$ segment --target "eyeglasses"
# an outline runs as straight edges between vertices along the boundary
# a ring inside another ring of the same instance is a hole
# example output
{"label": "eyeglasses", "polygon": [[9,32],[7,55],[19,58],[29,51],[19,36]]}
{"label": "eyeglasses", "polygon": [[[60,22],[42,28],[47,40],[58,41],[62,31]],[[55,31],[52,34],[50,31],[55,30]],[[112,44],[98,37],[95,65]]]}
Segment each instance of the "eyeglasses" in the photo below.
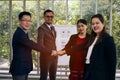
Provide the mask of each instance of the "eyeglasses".
{"label": "eyeglasses", "polygon": [[33,21],[29,20],[20,20],[22,21],[31,23]]}
{"label": "eyeglasses", "polygon": [[54,18],[54,16],[44,16],[47,18]]}

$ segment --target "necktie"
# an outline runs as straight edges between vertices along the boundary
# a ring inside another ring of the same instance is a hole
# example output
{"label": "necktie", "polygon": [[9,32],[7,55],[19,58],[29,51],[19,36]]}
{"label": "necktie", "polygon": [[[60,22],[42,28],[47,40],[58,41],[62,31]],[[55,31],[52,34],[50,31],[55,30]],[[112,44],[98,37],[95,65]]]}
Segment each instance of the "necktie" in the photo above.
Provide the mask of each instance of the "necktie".
{"label": "necktie", "polygon": [[28,33],[26,33],[27,38],[29,38]]}
{"label": "necktie", "polygon": [[55,31],[53,26],[49,27],[51,28],[51,31],[54,37],[55,37]]}

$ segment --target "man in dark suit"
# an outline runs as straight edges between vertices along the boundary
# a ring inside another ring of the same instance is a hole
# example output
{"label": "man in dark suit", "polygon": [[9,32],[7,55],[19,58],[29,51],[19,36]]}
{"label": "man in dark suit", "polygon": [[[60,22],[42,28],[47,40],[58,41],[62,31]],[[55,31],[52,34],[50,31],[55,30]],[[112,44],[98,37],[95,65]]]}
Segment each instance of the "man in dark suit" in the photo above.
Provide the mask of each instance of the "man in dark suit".
{"label": "man in dark suit", "polygon": [[49,49],[44,48],[44,46],[41,46],[40,42],[39,44],[38,44],[29,39],[27,31],[30,28],[31,24],[31,14],[28,12],[24,11],[20,13],[18,17],[19,19],[19,25],[16,30],[13,36],[12,42],[13,50],[13,57],[10,67],[10,72],[12,75],[13,80],[27,80],[28,76],[28,75],[33,68],[32,55],[31,53],[32,49],[43,52],[51,53],[53,52]]}
{"label": "man in dark suit", "polygon": [[[48,9],[48,11],[47,9],[44,13],[44,21],[45,21],[38,29],[38,43],[42,44],[42,47],[43,45],[46,49],[55,50],[56,50],[56,42],[55,44],[56,39],[56,35],[55,28],[53,26],[54,13],[53,11]],[[47,52],[41,52],[40,55],[40,80],[47,80],[48,73],[49,71],[49,76],[50,80],[56,80],[56,76],[57,64],[58,57],[55,53],[51,54],[46,51]]]}

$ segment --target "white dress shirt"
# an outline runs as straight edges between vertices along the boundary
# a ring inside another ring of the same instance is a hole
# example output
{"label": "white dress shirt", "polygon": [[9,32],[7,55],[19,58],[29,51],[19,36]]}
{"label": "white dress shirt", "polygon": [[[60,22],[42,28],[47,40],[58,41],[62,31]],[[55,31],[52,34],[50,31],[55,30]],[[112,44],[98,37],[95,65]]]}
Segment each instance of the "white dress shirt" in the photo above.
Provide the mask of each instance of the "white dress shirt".
{"label": "white dress shirt", "polygon": [[89,46],[86,58],[86,62],[84,63],[89,64],[90,64],[90,58],[92,54],[93,48],[96,42],[97,42],[98,36],[96,36],[96,37],[92,44],[90,45],[92,46]]}

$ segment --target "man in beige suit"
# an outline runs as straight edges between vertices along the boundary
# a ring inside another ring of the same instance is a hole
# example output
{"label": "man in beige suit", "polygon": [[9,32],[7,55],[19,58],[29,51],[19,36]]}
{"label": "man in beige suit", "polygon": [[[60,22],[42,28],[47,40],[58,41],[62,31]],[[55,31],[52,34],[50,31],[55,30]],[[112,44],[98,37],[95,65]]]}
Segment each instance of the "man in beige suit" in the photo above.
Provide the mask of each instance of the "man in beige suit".
{"label": "man in beige suit", "polygon": [[[47,49],[56,50],[56,42],[55,44],[56,38],[56,33],[55,29],[53,25],[54,13],[52,10],[46,10],[44,13],[44,21],[45,21],[38,29],[38,37],[37,39],[39,44],[43,44],[41,45],[43,46]],[[47,80],[48,72],[49,74],[49,76],[50,80],[56,80],[56,76],[57,64],[58,57],[57,56],[54,52],[54,55],[52,52],[51,54],[46,52],[43,53],[42,51],[40,54],[40,80]]]}

